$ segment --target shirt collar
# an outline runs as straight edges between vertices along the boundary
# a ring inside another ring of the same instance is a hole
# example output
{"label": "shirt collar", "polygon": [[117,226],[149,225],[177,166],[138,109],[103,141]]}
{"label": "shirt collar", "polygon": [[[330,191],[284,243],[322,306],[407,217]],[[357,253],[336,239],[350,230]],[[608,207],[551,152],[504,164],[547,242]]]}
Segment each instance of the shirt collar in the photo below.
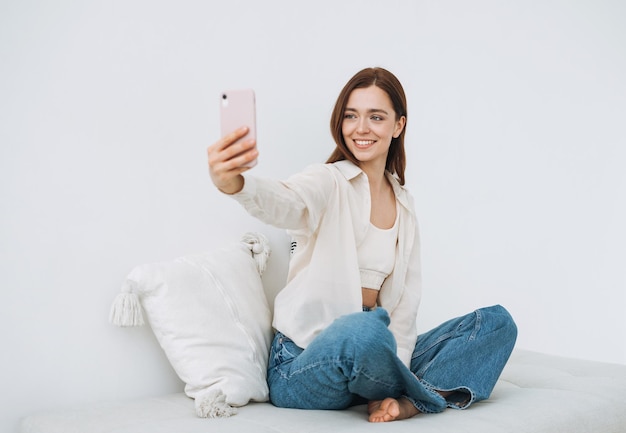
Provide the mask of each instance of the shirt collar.
{"label": "shirt collar", "polygon": [[360,168],[350,161],[348,160],[341,160],[334,163],[333,164],[348,181],[353,179],[363,172]]}
{"label": "shirt collar", "polygon": [[[361,169],[349,160],[342,160],[332,163],[349,182],[364,172]],[[391,184],[397,199],[401,205],[408,209],[410,212],[411,208],[406,190],[399,182],[397,176],[390,173],[386,172],[387,177]]]}

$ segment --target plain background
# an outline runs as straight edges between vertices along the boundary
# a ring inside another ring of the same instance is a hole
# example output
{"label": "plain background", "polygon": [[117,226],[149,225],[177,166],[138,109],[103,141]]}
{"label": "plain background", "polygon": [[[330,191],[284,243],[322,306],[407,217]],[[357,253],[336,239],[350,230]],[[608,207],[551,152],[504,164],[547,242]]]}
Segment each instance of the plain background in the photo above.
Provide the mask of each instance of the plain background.
{"label": "plain background", "polygon": [[1,0],[0,5],[0,326],[2,349],[0,431],[13,431],[20,417],[39,410],[106,400],[151,396],[183,389],[148,328],[118,329],[108,323],[109,307],[127,273],[136,265],[221,247],[253,229],[269,235],[274,253],[265,282],[279,289],[289,241],[282,232],[253,221],[234,201],[214,190],[207,172],[205,148],[219,137],[218,103],[220,90],[249,86],[256,89],[260,159],[254,175],[285,177],[312,163],[324,161],[333,148],[327,124],[334,100],[344,83],[363,66],[384,66],[400,77],[409,98],[407,185],[416,198],[422,233],[424,292],[419,325],[422,330],[481,306],[500,302],[512,312],[519,326],[518,347],[572,357],[626,364],[626,299],[626,169],[626,3],[618,0],[558,1],[414,1],[166,1],[142,0],[78,1]]}

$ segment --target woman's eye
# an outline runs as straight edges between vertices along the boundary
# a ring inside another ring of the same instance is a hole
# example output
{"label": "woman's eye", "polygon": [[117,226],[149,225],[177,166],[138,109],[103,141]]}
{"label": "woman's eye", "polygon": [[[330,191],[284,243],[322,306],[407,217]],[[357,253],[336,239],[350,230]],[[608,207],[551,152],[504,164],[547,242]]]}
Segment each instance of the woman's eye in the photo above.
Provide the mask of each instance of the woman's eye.
{"label": "woman's eye", "polygon": [[353,119],[357,117],[353,114],[351,113],[348,113],[344,114],[344,119]]}
{"label": "woman's eye", "polygon": [[380,121],[384,120],[382,116],[375,115],[370,118],[375,121]]}

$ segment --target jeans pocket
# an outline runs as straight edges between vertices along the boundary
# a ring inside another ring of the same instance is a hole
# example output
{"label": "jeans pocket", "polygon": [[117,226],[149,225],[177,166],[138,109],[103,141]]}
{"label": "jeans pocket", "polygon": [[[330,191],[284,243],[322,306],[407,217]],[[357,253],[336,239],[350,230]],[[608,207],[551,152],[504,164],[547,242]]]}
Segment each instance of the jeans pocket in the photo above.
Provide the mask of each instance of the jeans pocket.
{"label": "jeans pocket", "polygon": [[279,332],[278,332],[275,337],[272,344],[269,368],[274,368],[291,361],[301,353],[304,350],[298,346],[290,339]]}

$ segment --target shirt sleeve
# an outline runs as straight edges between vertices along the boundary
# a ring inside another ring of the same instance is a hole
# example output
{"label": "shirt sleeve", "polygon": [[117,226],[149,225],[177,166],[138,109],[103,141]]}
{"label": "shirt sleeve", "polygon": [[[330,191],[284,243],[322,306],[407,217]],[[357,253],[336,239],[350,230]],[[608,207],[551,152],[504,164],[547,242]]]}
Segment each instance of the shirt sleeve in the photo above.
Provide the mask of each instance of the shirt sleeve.
{"label": "shirt sleeve", "polygon": [[334,178],[325,164],[317,164],[309,167],[302,172],[282,181],[251,176],[245,176],[243,190],[231,196],[236,200],[253,216],[268,224],[279,228],[310,233],[316,229],[334,187]]}

